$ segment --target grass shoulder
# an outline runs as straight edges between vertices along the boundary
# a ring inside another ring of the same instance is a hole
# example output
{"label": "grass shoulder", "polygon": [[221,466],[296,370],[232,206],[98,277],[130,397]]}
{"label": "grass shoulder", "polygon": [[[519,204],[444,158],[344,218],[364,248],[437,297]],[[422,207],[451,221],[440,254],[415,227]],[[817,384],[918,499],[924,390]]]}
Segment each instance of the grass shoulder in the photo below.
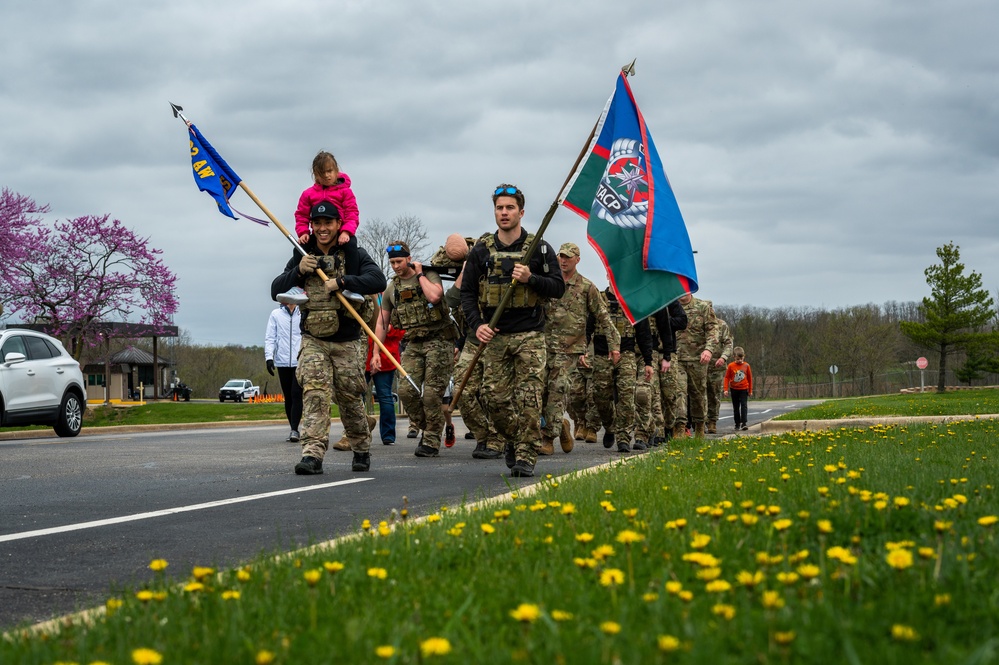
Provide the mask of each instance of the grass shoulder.
{"label": "grass shoulder", "polygon": [[901,394],[829,400],[819,404],[776,417],[775,420],[819,420],[858,417],[899,416],[937,416],[995,414],[999,413],[999,389],[957,390],[941,394],[929,393]]}

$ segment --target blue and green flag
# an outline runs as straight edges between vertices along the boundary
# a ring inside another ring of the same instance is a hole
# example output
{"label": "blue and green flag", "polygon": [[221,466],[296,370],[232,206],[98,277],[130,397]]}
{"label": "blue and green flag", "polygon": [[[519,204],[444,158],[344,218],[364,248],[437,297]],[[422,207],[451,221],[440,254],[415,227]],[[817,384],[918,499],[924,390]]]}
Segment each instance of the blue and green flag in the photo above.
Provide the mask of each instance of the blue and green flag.
{"label": "blue and green flag", "polygon": [[589,153],[572,177],[570,186],[562,205],[587,219],[587,237],[606,267],[610,285],[631,323],[649,316],[686,293],[695,293],[698,287],[692,248],[681,213],[651,136],[628,84],[626,75],[621,72],[615,91],[598,122]]}

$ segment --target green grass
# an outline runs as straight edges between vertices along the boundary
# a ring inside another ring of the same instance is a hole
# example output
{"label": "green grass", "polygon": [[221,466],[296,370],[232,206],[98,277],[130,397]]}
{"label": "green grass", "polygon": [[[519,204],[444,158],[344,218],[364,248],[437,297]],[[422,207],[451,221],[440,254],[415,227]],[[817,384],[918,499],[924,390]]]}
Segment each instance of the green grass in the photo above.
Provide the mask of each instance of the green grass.
{"label": "green grass", "polygon": [[415,515],[371,516],[359,536],[323,550],[253,561],[241,569],[194,577],[169,568],[145,589],[119,590],[107,604],[113,611],[90,627],[65,627],[57,637],[27,633],[0,641],[0,662],[49,664],[58,661],[132,663],[134,648],[153,649],[167,663],[729,663],[844,662],[885,663],[994,663],[999,651],[999,549],[996,538],[999,503],[994,485],[999,471],[999,422],[968,421],[941,426],[882,427],[684,442],[671,452],[656,451],[587,475],[542,481],[538,492],[491,505],[445,510],[417,520]]}
{"label": "green grass", "polygon": [[85,418],[84,427],[127,425],[168,424],[285,419],[284,403],[222,403],[200,402],[156,402],[139,406],[121,407],[98,406],[93,408],[93,417]]}
{"label": "green grass", "polygon": [[946,392],[942,394],[931,393],[891,395],[831,400],[790,413],[779,416],[774,420],[803,420],[882,416],[929,416],[995,414],[999,413],[999,389],[977,389]]}

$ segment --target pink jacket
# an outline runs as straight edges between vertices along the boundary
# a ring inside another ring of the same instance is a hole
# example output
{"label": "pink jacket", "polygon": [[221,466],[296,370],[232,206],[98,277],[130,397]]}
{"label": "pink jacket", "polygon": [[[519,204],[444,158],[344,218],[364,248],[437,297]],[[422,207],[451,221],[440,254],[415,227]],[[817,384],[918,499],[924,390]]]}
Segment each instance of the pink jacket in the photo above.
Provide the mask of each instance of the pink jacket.
{"label": "pink jacket", "polygon": [[317,183],[305,190],[301,195],[295,215],[295,229],[297,237],[310,231],[309,225],[311,208],[315,205],[325,200],[333,203],[339,211],[343,221],[341,230],[355,236],[359,223],[359,213],[355,196],[351,189],[351,179],[346,173],[340,172],[337,183],[329,187],[325,187]]}

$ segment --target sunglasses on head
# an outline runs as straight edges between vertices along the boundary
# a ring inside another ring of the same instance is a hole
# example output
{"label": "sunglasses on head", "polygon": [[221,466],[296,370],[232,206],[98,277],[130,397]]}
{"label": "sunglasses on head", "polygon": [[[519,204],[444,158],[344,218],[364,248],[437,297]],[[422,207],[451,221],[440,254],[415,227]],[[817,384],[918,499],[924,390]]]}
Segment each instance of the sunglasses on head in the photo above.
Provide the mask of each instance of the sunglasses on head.
{"label": "sunglasses on head", "polygon": [[515,187],[499,187],[494,191],[494,195],[503,195],[501,194],[515,195],[519,193],[519,190]]}
{"label": "sunglasses on head", "polygon": [[404,249],[402,245],[398,244],[394,245],[391,245],[387,246],[386,251],[388,252],[399,251],[403,251]]}

